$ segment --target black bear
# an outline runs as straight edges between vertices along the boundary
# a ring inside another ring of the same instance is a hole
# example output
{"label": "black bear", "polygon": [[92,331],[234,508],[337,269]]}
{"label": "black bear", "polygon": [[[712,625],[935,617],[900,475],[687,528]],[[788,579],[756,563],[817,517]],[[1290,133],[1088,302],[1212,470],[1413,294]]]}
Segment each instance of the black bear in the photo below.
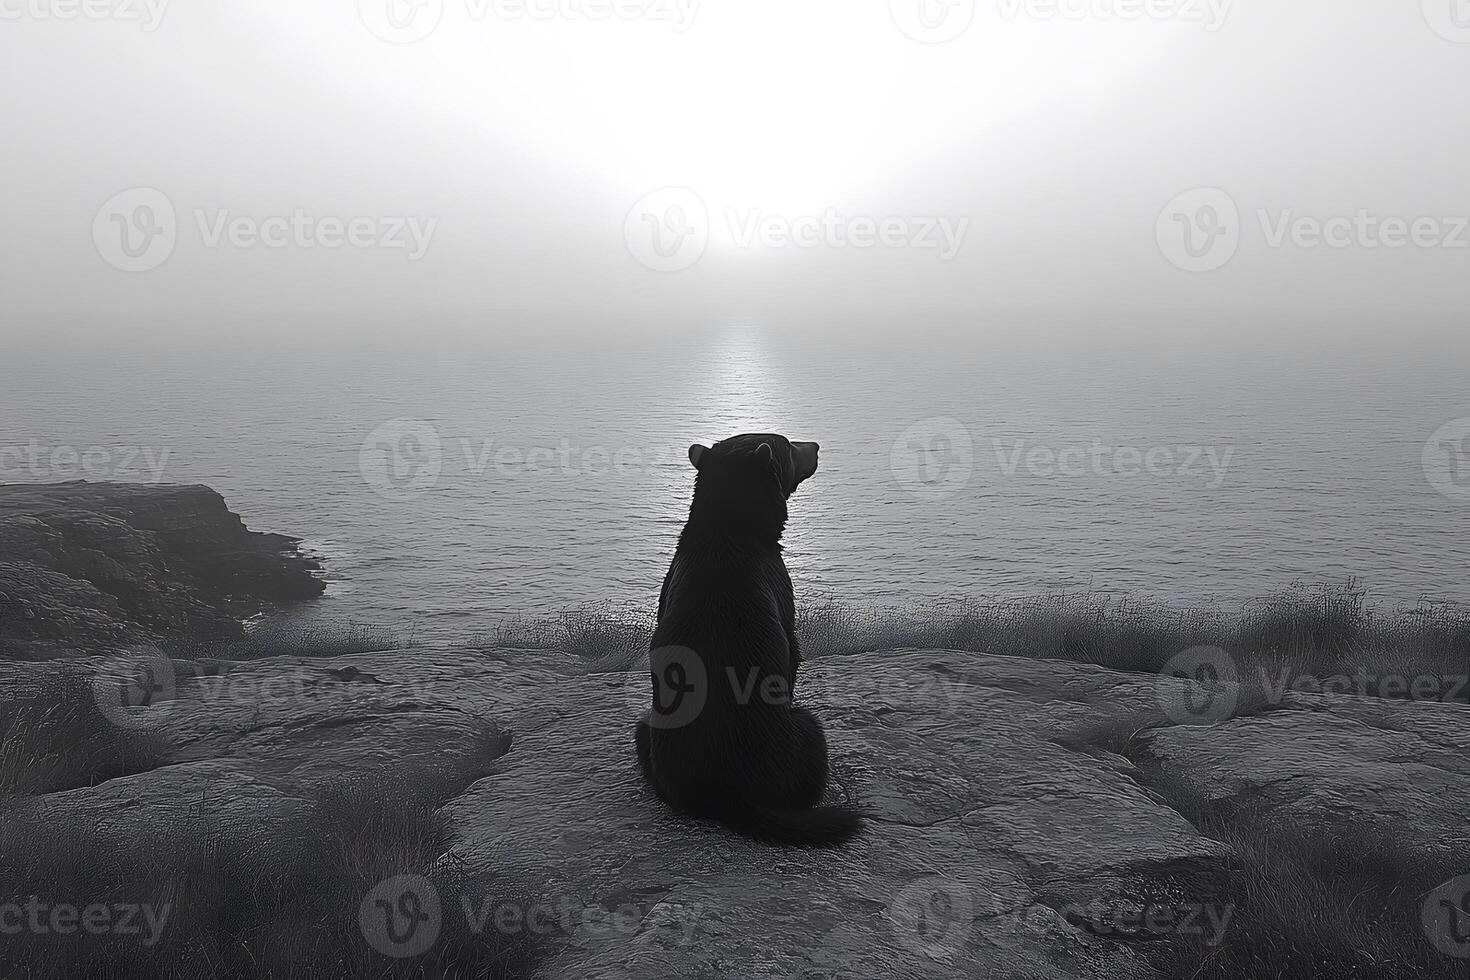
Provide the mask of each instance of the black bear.
{"label": "black bear", "polygon": [[653,710],[638,721],[636,743],[643,775],[660,798],[682,813],[719,820],[743,835],[763,842],[804,846],[834,846],[848,841],[862,829],[861,814],[845,807],[819,806],[828,780],[828,753],[823,729],[812,713],[789,702],[800,663],[793,588],[779,544],[788,515],[787,499],[817,468],[819,445],[772,434],[746,434],[710,446],[692,445],[688,455],[697,472],[691,509],[661,591],[656,629],[652,639]]}

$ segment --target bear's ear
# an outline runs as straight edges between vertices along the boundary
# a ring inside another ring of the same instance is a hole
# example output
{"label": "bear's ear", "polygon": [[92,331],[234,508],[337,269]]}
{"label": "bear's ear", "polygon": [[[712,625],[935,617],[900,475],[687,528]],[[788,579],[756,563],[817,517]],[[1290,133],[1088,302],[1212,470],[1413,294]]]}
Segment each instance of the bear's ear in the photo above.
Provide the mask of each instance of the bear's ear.
{"label": "bear's ear", "polygon": [[769,467],[773,465],[773,450],[769,443],[762,442],[752,454],[755,461],[758,465]]}
{"label": "bear's ear", "polygon": [[694,444],[689,447],[688,455],[691,463],[696,470],[699,469],[700,463],[703,456],[708,450],[705,446],[698,444]]}

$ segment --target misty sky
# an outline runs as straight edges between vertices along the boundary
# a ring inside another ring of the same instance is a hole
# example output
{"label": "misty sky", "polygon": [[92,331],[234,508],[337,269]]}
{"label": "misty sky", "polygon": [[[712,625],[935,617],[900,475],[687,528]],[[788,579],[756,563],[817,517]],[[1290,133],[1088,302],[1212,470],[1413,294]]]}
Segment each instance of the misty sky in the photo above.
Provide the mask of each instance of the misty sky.
{"label": "misty sky", "polygon": [[921,0],[500,0],[362,0],[89,0],[92,12],[69,20],[80,0],[0,0],[0,251],[0,315],[69,311],[472,310],[605,311],[928,310],[994,307],[1470,310],[1470,130],[1461,101],[1470,89],[1470,3],[1454,0],[1036,0]]}

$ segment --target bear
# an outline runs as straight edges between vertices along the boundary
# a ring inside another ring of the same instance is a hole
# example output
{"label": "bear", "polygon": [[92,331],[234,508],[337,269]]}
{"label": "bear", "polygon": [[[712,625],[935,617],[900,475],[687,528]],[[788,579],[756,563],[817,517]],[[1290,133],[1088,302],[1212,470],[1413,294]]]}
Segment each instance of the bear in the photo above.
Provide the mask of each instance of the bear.
{"label": "bear", "polygon": [[828,783],[828,749],[823,728],[813,713],[790,703],[802,656],[795,630],[795,592],[782,556],[781,539],[788,516],[787,498],[817,470],[819,446],[813,442],[793,442],[777,434],[742,434],[709,446],[692,445],[688,456],[697,473],[689,515],[662,586],[650,657],[654,707],[638,721],[635,740],[642,776],[661,800],[686,815],[716,820],[743,836],[768,844],[828,848],[849,842],[863,830],[863,813],[847,807],[820,805]]}

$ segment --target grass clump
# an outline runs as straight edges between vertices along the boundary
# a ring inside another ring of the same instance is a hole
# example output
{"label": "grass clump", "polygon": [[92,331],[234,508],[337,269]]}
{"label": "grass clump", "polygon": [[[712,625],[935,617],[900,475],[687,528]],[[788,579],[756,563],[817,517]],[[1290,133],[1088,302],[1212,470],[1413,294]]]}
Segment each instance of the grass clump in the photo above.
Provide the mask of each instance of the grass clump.
{"label": "grass clump", "polygon": [[1216,799],[1182,772],[1167,771],[1148,751],[1141,731],[1100,728],[1084,738],[1097,748],[1115,752],[1132,762],[1141,785],[1191,823],[1201,835],[1224,845],[1231,856],[1225,864],[1179,871],[1167,884],[1190,905],[1228,914],[1228,927],[1220,934],[1181,931],[1134,947],[1161,975],[1196,980],[1392,980],[1464,980],[1464,962],[1445,955],[1434,947],[1421,917],[1426,897],[1465,870],[1450,854],[1427,854],[1403,843],[1391,826],[1354,824],[1348,820],[1305,822],[1251,794]]}
{"label": "grass clump", "polygon": [[[1425,601],[1410,607],[1382,608],[1352,581],[1313,589],[1298,586],[1233,610],[1215,604],[1181,607],[1144,599],[1081,592],[1011,599],[966,598],[895,607],[864,607],[828,599],[806,604],[799,612],[797,630],[805,658],[817,658],[896,649],[942,649],[1091,664],[1120,671],[1160,673],[1182,652],[1207,647],[1223,651],[1241,674],[1270,689],[1338,692],[1380,697],[1470,703],[1470,607]],[[577,654],[594,670],[624,669],[647,649],[653,632],[652,610],[610,607],[569,612],[553,618],[513,620],[476,645],[522,649],[555,649]]]}
{"label": "grass clump", "polygon": [[145,841],[124,854],[85,840],[68,849],[36,847],[34,816],[15,809],[0,840],[0,904],[133,908],[137,932],[71,933],[26,929],[0,937],[0,959],[7,964],[6,977],[93,980],[174,980],[179,977],[236,980],[309,980],[348,977],[495,980],[524,976],[546,949],[539,935],[473,927],[461,906],[461,894],[504,884],[476,879],[453,853],[450,830],[434,799],[416,787],[373,781],[325,785],[267,833],[229,832],[197,813],[194,832],[160,850]]}
{"label": "grass clump", "polygon": [[10,692],[0,706],[0,801],[96,785],[114,778],[149,771],[167,763],[169,756],[168,742],[156,733],[120,726],[103,710],[110,693],[101,681],[69,666],[38,668],[28,689]]}
{"label": "grass clump", "polygon": [[552,618],[519,618],[504,623],[491,635],[475,639],[471,645],[486,647],[541,650],[558,650],[574,654],[586,661],[592,670],[624,670],[648,650],[654,625],[651,617],[641,610],[630,606],[610,606],[599,609],[573,610]]}

